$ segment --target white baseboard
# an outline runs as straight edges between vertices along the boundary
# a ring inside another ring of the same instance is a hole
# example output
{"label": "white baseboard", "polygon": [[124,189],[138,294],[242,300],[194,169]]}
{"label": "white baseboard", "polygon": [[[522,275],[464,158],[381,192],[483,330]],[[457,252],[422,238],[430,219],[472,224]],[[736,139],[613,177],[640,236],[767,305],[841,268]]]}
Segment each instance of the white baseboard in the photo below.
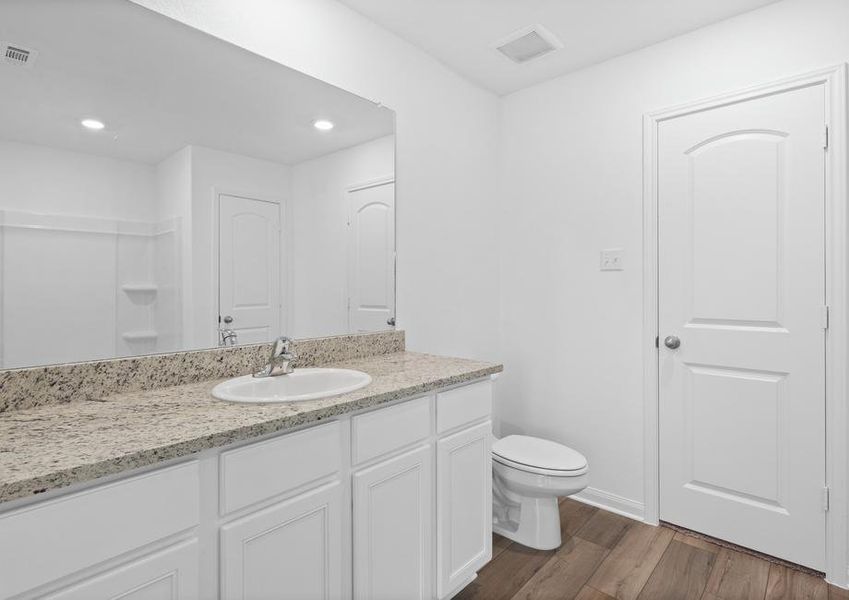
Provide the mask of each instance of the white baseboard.
{"label": "white baseboard", "polygon": [[643,503],[632,500],[624,497],[591,487],[588,487],[581,492],[570,497],[576,500],[638,521],[644,521],[645,508]]}

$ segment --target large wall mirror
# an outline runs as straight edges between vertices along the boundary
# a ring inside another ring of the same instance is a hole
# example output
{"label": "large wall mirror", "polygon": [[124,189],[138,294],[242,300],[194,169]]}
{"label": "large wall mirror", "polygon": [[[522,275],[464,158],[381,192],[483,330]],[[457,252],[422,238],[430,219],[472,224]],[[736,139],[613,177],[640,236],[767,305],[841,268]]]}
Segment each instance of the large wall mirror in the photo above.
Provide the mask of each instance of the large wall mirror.
{"label": "large wall mirror", "polygon": [[187,27],[125,0],[6,0],[0,4],[0,41],[4,53],[0,74],[0,368],[13,368],[261,342],[283,335],[310,337],[392,329],[395,316],[395,238],[394,113],[386,108]]}

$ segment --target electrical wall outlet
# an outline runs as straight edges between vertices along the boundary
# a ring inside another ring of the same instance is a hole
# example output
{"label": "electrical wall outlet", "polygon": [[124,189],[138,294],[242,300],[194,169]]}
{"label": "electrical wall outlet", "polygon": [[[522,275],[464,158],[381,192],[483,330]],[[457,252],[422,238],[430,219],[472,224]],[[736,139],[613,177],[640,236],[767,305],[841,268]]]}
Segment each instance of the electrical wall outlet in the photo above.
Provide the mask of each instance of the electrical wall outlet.
{"label": "electrical wall outlet", "polygon": [[623,257],[623,250],[620,248],[616,248],[612,249],[606,249],[601,251],[600,270],[605,271],[620,271],[624,270]]}

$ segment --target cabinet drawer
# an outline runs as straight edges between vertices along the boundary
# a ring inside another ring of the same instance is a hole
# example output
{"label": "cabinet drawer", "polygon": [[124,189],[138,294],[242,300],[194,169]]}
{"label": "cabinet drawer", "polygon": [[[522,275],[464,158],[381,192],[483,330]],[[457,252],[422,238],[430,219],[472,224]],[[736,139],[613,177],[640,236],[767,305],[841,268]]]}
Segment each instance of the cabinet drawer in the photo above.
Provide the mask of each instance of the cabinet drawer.
{"label": "cabinet drawer", "polygon": [[0,516],[0,598],[5,598],[78,571],[197,525],[199,521],[199,468],[195,461],[41,503]]}
{"label": "cabinet drawer", "polygon": [[437,395],[437,431],[441,433],[463,425],[470,422],[490,417],[491,413],[492,393],[492,383],[489,379],[482,382],[472,384],[442,392]]}
{"label": "cabinet drawer", "polygon": [[221,514],[225,514],[254,504],[327,477],[339,471],[341,464],[341,431],[339,421],[326,424],[221,453]]}
{"label": "cabinet drawer", "polygon": [[386,408],[381,408],[372,412],[354,417],[352,421],[352,464],[364,462],[412,444],[428,437],[431,427],[430,397],[424,397]]}

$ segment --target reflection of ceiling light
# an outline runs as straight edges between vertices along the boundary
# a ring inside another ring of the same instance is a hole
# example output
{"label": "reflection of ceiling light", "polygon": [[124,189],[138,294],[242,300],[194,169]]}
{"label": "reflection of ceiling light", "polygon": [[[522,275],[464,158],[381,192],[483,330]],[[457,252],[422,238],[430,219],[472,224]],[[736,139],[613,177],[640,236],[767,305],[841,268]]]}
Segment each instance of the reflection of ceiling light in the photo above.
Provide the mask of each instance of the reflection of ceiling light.
{"label": "reflection of ceiling light", "polygon": [[99,120],[93,119],[84,119],[81,121],[81,125],[86,128],[92,130],[101,130],[105,128],[105,124]]}
{"label": "reflection of ceiling light", "polygon": [[324,119],[321,119],[314,121],[313,126],[317,129],[321,131],[328,131],[334,128],[334,123],[328,120]]}

